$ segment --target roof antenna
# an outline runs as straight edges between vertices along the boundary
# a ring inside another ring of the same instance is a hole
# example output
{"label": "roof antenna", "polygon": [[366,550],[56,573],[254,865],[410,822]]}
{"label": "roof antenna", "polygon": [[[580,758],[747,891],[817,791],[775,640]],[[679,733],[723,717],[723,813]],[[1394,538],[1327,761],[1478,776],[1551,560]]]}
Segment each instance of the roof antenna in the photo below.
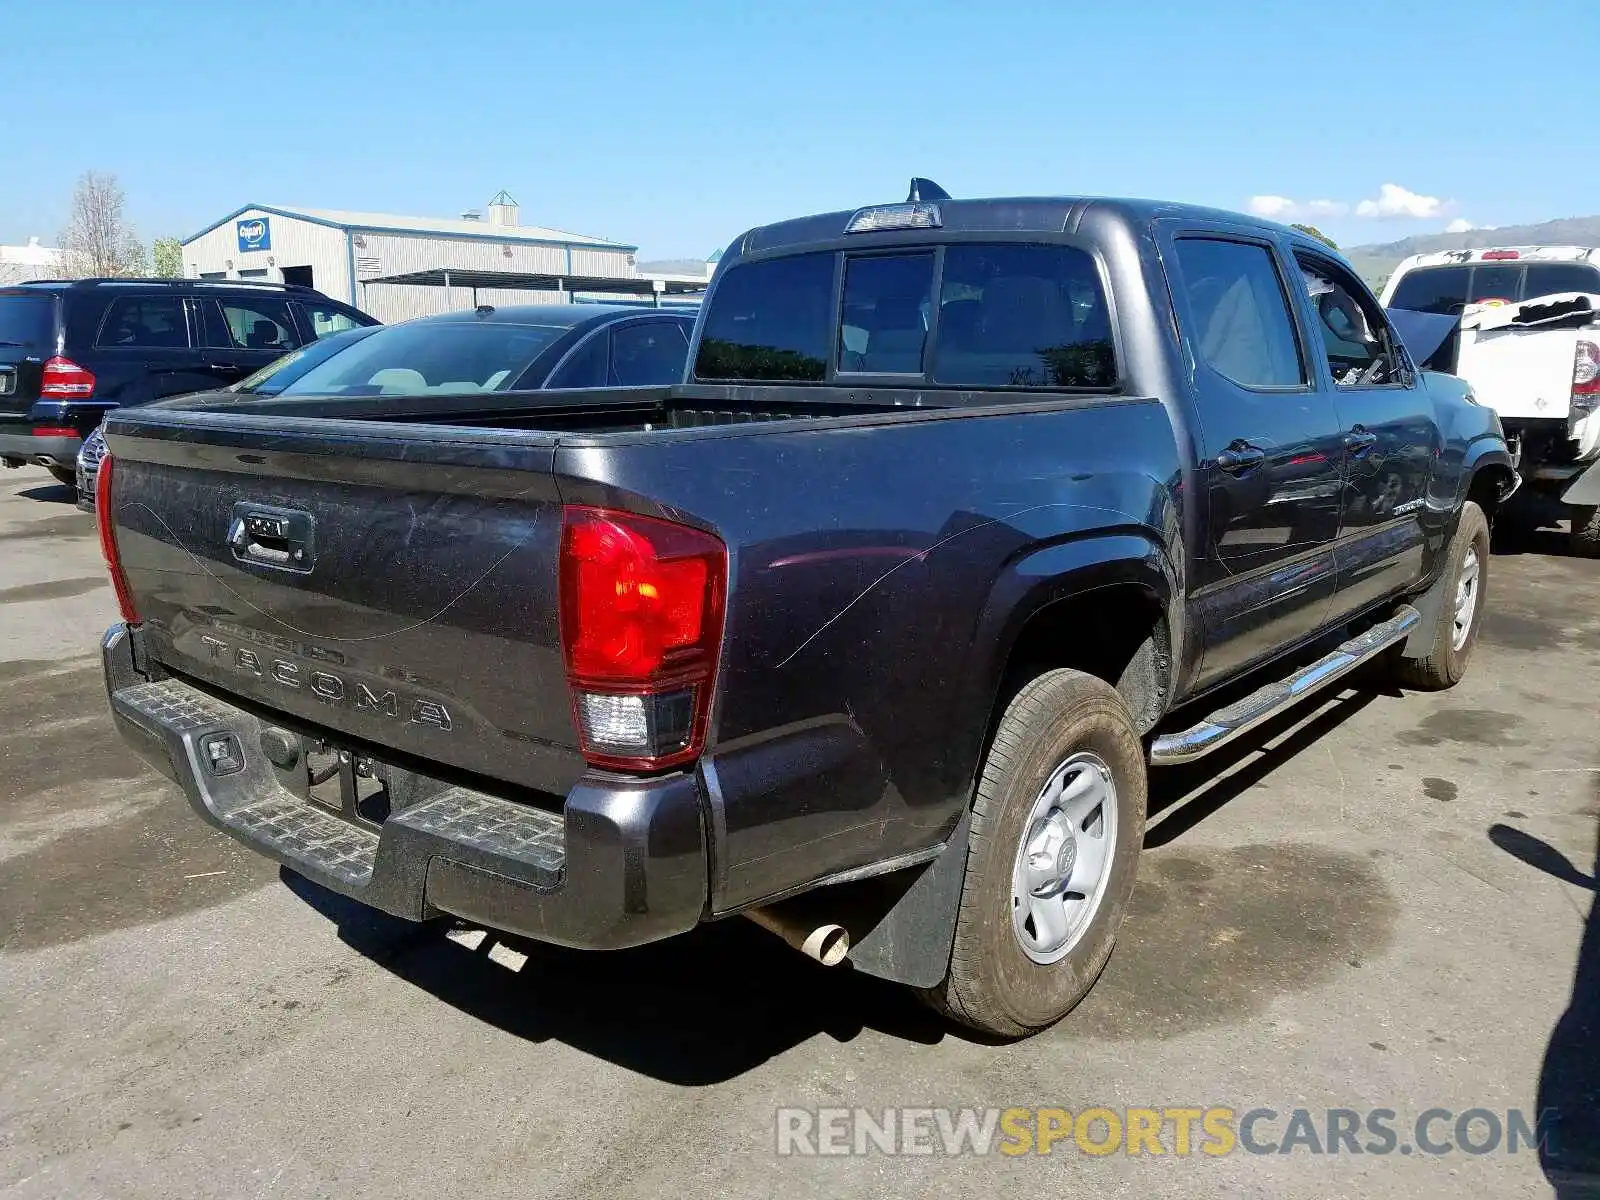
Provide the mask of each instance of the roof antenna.
{"label": "roof antenna", "polygon": [[911,178],[907,203],[913,203],[927,201],[936,201],[952,199],[948,192],[931,180],[920,177]]}

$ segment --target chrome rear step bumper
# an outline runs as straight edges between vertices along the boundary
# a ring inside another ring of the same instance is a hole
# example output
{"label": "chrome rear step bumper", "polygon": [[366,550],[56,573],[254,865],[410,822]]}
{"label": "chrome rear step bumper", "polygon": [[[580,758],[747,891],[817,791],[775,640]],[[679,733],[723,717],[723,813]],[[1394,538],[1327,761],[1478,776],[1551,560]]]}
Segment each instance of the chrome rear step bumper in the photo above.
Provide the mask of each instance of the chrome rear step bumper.
{"label": "chrome rear step bumper", "polygon": [[1420,613],[1410,605],[1403,605],[1393,617],[1342,643],[1337,649],[1285,679],[1268,683],[1248,696],[1212,714],[1187,730],[1158,737],[1151,748],[1151,765],[1177,765],[1203,757],[1381,653],[1405,640],[1421,621]]}

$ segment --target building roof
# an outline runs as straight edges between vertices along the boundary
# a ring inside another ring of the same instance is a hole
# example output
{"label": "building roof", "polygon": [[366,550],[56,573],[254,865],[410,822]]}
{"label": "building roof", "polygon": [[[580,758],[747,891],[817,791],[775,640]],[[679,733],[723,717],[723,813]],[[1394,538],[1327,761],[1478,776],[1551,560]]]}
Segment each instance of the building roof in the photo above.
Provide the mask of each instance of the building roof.
{"label": "building roof", "polygon": [[501,242],[527,242],[634,252],[638,247],[611,240],[544,227],[523,225],[498,225],[486,220],[470,220],[261,204],[247,204],[182,240],[185,245],[248,212],[261,212],[347,230],[430,234],[442,237],[463,237]]}

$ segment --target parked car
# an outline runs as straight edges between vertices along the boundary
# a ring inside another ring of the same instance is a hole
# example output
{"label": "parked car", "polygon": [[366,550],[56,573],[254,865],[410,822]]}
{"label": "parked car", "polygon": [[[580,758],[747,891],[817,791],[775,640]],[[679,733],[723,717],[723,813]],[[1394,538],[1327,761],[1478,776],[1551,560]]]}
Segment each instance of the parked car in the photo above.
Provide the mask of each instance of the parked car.
{"label": "parked car", "polygon": [[[280,357],[243,379],[220,390],[233,395],[264,396],[277,394],[291,382],[345,347],[370,335],[382,325],[356,325],[348,329],[328,334]],[[106,451],[103,431],[97,426],[83,442],[76,459],[77,506],[84,512],[95,512],[95,489],[98,467]]]}
{"label": "parked car", "polygon": [[1418,370],[1367,288],[1327,245],[1275,223],[1185,205],[1081,199],[952,200],[922,181],[907,201],[753,228],[723,256],[696,327],[688,381],[676,386],[483,398],[458,391],[215,402],[203,397],[111,415],[99,485],[102,538],[123,616],[102,644],[112,711],[125,738],[183,788],[202,817],[327,888],[412,920],[441,912],[566,946],[605,949],[651,942],[736,913],[750,916],[813,956],[918,987],[953,1018],[997,1035],[1022,1036],[1054,1022],[1085,994],[1106,963],[1132,889],[1145,826],[1147,765],[1191,762],[1370,659],[1407,687],[1447,689],[1468,669],[1487,600],[1489,522],[1517,481],[1498,421],[1456,377]]}
{"label": "parked car", "polygon": [[377,324],[376,319],[305,286],[191,279],[92,279],[44,281],[0,287],[0,462],[9,468],[33,463],[48,468],[62,483],[75,484],[75,459],[82,442],[108,410],[235,382],[298,347],[347,328]]}
{"label": "parked car", "polygon": [[1403,261],[1385,289],[1385,303],[1393,308],[1460,315],[1459,332],[1433,361],[1471,383],[1477,399],[1499,413],[1520,471],[1531,487],[1559,496],[1570,506],[1572,551],[1588,557],[1600,556],[1600,510],[1574,484],[1589,466],[1600,461],[1600,249],[1569,246],[1520,246],[1418,255]]}
{"label": "parked car", "polygon": [[[352,329],[292,352],[212,398],[212,403],[238,403],[279,396],[380,398],[364,411],[392,414],[395,396],[449,393],[460,396],[554,387],[633,386],[676,382],[683,377],[693,315],[613,305],[566,305],[483,308],[449,313],[383,328],[379,337],[377,328]],[[93,512],[95,476],[106,445],[98,432],[86,440],[77,460],[78,505]],[[347,403],[345,413],[355,416],[358,410]]]}

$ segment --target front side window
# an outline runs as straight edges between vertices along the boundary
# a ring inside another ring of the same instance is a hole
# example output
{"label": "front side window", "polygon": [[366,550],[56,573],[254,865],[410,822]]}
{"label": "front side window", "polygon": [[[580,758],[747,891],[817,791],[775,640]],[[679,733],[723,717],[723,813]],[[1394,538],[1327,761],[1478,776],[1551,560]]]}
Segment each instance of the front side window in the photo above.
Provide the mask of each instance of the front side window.
{"label": "front side window", "polygon": [[838,370],[845,372],[921,374],[931,308],[934,255],[930,252],[849,258],[846,263]]}
{"label": "front side window", "polygon": [[833,301],[834,254],[812,253],[740,265],[728,271],[710,298],[693,373],[697,379],[778,382],[822,382],[825,377],[830,344]]}
{"label": "front side window", "polygon": [[111,303],[101,329],[98,344],[101,348],[147,348],[170,349],[186,348],[190,345],[182,297],[173,296],[119,297]]}
{"label": "front side window", "polygon": [[957,244],[945,249],[933,377],[936,382],[978,388],[1012,387],[1109,388],[1117,382],[1109,308],[1092,257],[1076,247],[1017,244]]}
{"label": "front side window", "polygon": [[1189,314],[1189,336],[1197,356],[1219,374],[1246,388],[1304,387],[1308,380],[1282,281],[1269,248],[1258,244],[1207,238],[1180,238],[1176,245]]}
{"label": "front side window", "polygon": [[1334,382],[1341,387],[1384,385],[1393,382],[1396,368],[1393,338],[1380,315],[1359,287],[1334,265],[1308,256],[1296,254],[1306,287],[1318,319],[1318,328]]}

